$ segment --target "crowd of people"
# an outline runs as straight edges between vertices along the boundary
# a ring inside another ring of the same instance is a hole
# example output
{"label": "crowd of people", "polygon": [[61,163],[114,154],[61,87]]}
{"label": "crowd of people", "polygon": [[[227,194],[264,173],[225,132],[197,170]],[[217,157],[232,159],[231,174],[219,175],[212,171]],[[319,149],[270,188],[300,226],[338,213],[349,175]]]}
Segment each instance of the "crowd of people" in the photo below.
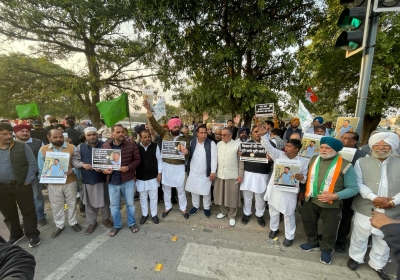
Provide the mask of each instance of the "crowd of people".
{"label": "crowd of people", "polygon": [[[219,213],[214,213],[217,219],[227,218],[227,223],[234,228],[239,215],[245,226],[251,220],[253,208],[258,224],[266,228],[265,211],[269,212],[269,238],[274,240],[279,234],[280,220],[283,215],[284,227],[284,246],[291,247],[296,236],[296,210],[302,206],[301,219],[307,239],[299,247],[304,252],[321,251],[320,260],[323,264],[331,264],[333,251],[346,252],[346,241],[350,236],[349,259],[347,266],[353,271],[363,263],[370,236],[372,241],[368,264],[383,279],[391,279],[384,269],[389,257],[390,249],[379,222],[370,222],[371,217],[382,214],[394,224],[400,219],[400,190],[397,170],[400,163],[398,156],[399,136],[389,130],[377,130],[373,132],[363,150],[357,148],[358,134],[349,130],[343,132],[339,140],[333,137],[328,124],[324,126],[322,117],[316,117],[308,133],[322,135],[318,152],[304,150],[301,140],[303,132],[299,127],[299,119],[294,118],[286,130],[276,118],[262,124],[258,121],[250,128],[240,126],[240,114],[228,122],[226,127],[213,129],[206,125],[208,114],[204,114],[203,121],[194,126],[193,137],[178,117],[171,118],[166,125],[159,124],[154,117],[148,102],[144,101],[148,123],[134,129],[139,139],[127,136],[127,129],[118,123],[109,129],[103,122],[101,128],[97,129],[89,124],[78,124],[73,116],[67,116],[63,125],[50,116],[46,116],[47,125],[34,118],[26,120],[26,124],[11,125],[3,121],[0,125],[0,210],[10,231],[9,243],[14,244],[26,236],[29,240],[29,247],[35,247],[41,243],[39,227],[47,223],[41,184],[39,179],[44,170],[46,154],[50,152],[69,153],[69,163],[62,169],[66,179],[64,184],[47,184],[48,191],[55,228],[51,236],[55,238],[61,234],[65,227],[65,212],[69,226],[76,232],[83,230],[77,219],[77,194],[79,190],[87,225],[85,234],[92,234],[98,225],[97,217],[100,210],[102,224],[109,229],[109,237],[115,237],[123,226],[121,215],[121,198],[125,203],[128,229],[134,234],[150,217],[155,225],[160,223],[156,207],[162,199],[165,207],[161,214],[161,218],[166,218],[172,209],[175,197],[185,220],[199,212],[202,203],[204,217],[212,218],[211,207],[212,203],[219,205]],[[92,166],[93,149],[108,149],[119,150],[121,163],[118,169],[99,169]],[[260,144],[265,149],[268,162],[240,161],[241,143]],[[178,141],[182,143],[177,147],[180,158],[165,158],[162,152],[163,141]],[[284,160],[298,165],[298,171],[292,173],[287,166],[282,174],[275,174],[274,161]],[[280,180],[285,181],[285,175],[296,184],[296,192],[283,190],[275,185]],[[351,162],[343,158],[339,153],[344,147],[357,149]],[[142,215],[137,222],[135,215],[135,189],[139,194]],[[17,205],[23,217],[23,230],[20,223]],[[187,193],[190,193],[192,207],[188,207]],[[323,223],[322,232],[318,230],[318,220]],[[302,156],[303,152],[312,154],[309,158]]]}

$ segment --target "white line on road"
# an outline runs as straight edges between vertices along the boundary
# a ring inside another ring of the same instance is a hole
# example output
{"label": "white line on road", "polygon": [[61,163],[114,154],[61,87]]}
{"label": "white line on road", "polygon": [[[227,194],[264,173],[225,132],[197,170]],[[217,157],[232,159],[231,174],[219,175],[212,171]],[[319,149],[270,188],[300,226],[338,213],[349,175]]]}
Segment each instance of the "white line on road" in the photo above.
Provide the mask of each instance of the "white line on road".
{"label": "white line on road", "polygon": [[70,271],[81,261],[83,260],[89,255],[93,252],[106,241],[110,239],[108,235],[109,234],[103,234],[92,240],[92,241],[79,251],[75,253],[72,257],[59,267],[53,272],[44,279],[47,280],[58,280],[62,278]]}

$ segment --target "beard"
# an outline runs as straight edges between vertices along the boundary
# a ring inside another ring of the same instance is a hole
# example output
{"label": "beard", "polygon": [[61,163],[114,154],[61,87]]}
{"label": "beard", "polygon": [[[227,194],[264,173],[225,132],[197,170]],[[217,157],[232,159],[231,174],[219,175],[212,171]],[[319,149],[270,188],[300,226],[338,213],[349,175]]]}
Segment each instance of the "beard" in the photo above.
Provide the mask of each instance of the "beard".
{"label": "beard", "polygon": [[178,136],[180,134],[179,130],[172,130],[170,131],[171,135],[176,136]]}
{"label": "beard", "polygon": [[241,136],[240,139],[241,142],[246,142],[248,138],[247,136]]}
{"label": "beard", "polygon": [[390,157],[391,153],[391,151],[371,151],[371,156],[372,156],[379,159],[385,159],[389,157]]}
{"label": "beard", "polygon": [[53,145],[58,146],[62,146],[64,142],[60,141],[54,141],[56,142],[51,142]]}
{"label": "beard", "polygon": [[98,140],[99,139],[90,139],[92,140],[87,140],[87,143],[90,144],[97,144]]}
{"label": "beard", "polygon": [[328,159],[333,157],[336,156],[337,152],[333,151],[329,153],[320,153],[319,156],[324,159]]}

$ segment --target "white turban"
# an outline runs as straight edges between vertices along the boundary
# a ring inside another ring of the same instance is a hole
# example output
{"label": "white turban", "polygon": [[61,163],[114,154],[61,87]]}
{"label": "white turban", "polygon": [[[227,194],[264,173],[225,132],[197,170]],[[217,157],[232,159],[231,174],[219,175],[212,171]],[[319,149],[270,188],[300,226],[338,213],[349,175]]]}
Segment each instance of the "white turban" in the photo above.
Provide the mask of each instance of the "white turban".
{"label": "white turban", "polygon": [[44,118],[47,122],[47,119],[51,117],[51,115],[45,115]]}
{"label": "white turban", "polygon": [[97,129],[94,127],[88,127],[84,129],[84,132],[85,134],[91,132],[97,132]]}
{"label": "white turban", "polygon": [[392,150],[393,151],[397,149],[399,145],[399,138],[397,134],[392,132],[387,131],[387,132],[380,131],[376,133],[371,135],[368,142],[369,147],[372,149],[372,146],[382,140],[391,146]]}

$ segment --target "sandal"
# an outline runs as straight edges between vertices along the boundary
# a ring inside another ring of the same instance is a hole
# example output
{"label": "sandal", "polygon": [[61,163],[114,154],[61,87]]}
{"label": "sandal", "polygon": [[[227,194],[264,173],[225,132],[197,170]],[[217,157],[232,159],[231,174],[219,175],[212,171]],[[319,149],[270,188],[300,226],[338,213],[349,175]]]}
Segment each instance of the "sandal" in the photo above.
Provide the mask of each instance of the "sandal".
{"label": "sandal", "polygon": [[132,232],[133,233],[137,233],[139,231],[139,227],[135,224],[136,225],[129,226],[129,227]]}
{"label": "sandal", "polygon": [[117,233],[122,229],[120,228],[114,228],[114,227],[110,230],[109,235],[111,237],[115,237],[113,236],[117,235]]}

